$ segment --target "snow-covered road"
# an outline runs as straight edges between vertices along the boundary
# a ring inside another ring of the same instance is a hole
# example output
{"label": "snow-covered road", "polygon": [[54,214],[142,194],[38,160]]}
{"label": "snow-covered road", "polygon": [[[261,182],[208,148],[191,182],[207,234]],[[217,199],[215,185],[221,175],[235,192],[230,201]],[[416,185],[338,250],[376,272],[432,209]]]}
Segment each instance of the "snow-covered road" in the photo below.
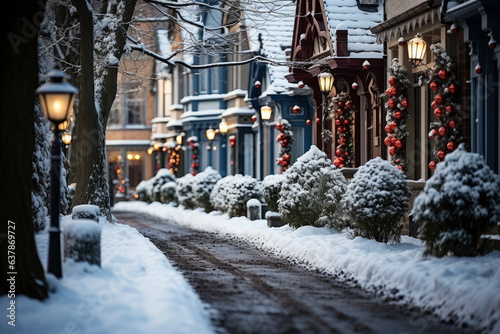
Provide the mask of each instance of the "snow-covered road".
{"label": "snow-covered road", "polygon": [[416,309],[409,309],[370,294],[346,282],[339,282],[331,275],[305,269],[304,267],[260,250],[234,237],[213,233],[193,230],[164,219],[154,218],[148,215],[115,211],[114,215],[121,222],[136,228],[153,242],[184,275],[203,301],[209,304],[213,322],[221,333],[357,333],[474,333],[471,329],[461,329],[456,326],[442,323],[436,317],[427,315]]}

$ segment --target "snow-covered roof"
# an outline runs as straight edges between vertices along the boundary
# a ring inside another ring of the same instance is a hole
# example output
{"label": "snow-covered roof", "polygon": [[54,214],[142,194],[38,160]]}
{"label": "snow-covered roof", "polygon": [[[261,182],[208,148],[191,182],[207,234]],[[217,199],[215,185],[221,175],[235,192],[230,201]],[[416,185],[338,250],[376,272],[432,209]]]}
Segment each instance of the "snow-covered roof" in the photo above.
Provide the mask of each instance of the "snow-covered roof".
{"label": "snow-covered roof", "polygon": [[[253,2],[249,6],[246,19],[249,30],[248,32],[252,48],[257,51],[259,47],[258,37],[260,32],[262,38],[262,51],[263,55],[270,59],[278,62],[282,62],[286,61],[286,51],[291,49],[294,25],[296,5],[296,1],[286,0],[279,0],[272,2],[263,2],[259,1]],[[290,85],[285,77],[289,70],[289,66],[273,66],[269,65],[269,85],[268,90],[278,93],[284,92]]]}
{"label": "snow-covered roof", "polygon": [[337,27],[343,30],[348,29],[348,42],[349,58],[382,58],[383,54],[383,45],[377,45],[376,36],[369,30],[383,21],[383,4],[379,3],[378,12],[368,12],[360,10],[356,0],[324,0],[325,11],[333,47],[335,48],[336,36],[335,34]]}

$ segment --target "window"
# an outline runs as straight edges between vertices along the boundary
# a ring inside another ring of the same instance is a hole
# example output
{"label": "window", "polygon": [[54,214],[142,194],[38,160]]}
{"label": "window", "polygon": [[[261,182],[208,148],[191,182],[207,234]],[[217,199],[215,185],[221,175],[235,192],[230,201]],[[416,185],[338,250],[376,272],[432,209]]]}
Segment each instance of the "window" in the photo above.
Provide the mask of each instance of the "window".
{"label": "window", "polygon": [[122,124],[121,109],[120,105],[121,105],[120,95],[116,95],[116,96],[111,108],[108,121],[108,125],[113,126],[118,126]]}
{"label": "window", "polygon": [[144,103],[145,101],[142,87],[136,87],[138,88],[128,90],[126,93],[126,100],[127,120],[127,124],[133,125],[140,124],[145,124],[144,113]]}
{"label": "window", "polygon": [[[208,91],[208,74],[209,70],[207,69],[201,69],[199,73],[200,87],[200,92],[205,93]],[[208,62],[208,58],[206,55],[202,55],[201,57],[200,55],[200,64],[207,64]]]}
{"label": "window", "polygon": [[211,71],[211,92],[218,92],[219,76],[218,68],[212,68]]}

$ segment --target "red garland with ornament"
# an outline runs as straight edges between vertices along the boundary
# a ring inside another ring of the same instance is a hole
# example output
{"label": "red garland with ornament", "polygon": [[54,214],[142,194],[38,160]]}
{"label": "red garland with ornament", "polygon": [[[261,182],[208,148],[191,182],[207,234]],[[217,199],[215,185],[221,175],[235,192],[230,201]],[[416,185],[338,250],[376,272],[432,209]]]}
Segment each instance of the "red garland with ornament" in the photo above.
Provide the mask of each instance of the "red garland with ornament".
{"label": "red garland with ornament", "polygon": [[280,174],[287,170],[290,164],[291,158],[291,145],[294,141],[293,133],[291,129],[293,128],[286,119],[282,119],[281,121],[276,123],[276,129],[281,133],[277,136],[276,141],[280,143],[281,147],[277,161],[277,165],[280,166]]}
{"label": "red garland with ornament", "polygon": [[454,151],[463,140],[459,127],[462,121],[461,114],[461,105],[457,103],[458,99],[458,81],[456,75],[456,64],[442,47],[440,43],[432,44],[430,48],[434,53],[435,65],[429,75],[420,77],[420,85],[428,84],[430,90],[434,92],[434,98],[431,107],[437,120],[430,124],[429,139],[437,139],[433,151],[434,158],[429,164],[429,168],[432,172],[438,163],[444,159],[447,154]]}
{"label": "red garland with ornament", "polygon": [[198,139],[196,136],[192,136],[187,139],[187,142],[190,146],[192,150],[192,154],[191,159],[192,163],[191,164],[191,173],[194,177],[199,171],[199,161],[198,157],[199,151],[199,146]]}
{"label": "red garland with ornament", "polygon": [[412,85],[410,81],[407,77],[407,70],[405,66],[400,65],[398,59],[394,57],[390,71],[390,76],[388,80],[389,87],[382,96],[385,102],[386,114],[386,120],[387,124],[385,128],[387,135],[384,140],[384,144],[389,147],[389,154],[393,156],[392,163],[405,173],[409,165],[406,159],[406,139],[409,134],[406,130],[407,125],[406,120],[409,116],[408,107],[410,103],[407,94],[408,90]]}
{"label": "red garland with ornament", "polygon": [[354,123],[354,114],[355,110],[349,94],[345,92],[342,92],[332,99],[331,108],[332,117],[334,118],[336,133],[336,141],[338,145],[335,151],[335,156],[333,163],[337,168],[352,167],[354,155],[353,148],[353,142],[352,127]]}

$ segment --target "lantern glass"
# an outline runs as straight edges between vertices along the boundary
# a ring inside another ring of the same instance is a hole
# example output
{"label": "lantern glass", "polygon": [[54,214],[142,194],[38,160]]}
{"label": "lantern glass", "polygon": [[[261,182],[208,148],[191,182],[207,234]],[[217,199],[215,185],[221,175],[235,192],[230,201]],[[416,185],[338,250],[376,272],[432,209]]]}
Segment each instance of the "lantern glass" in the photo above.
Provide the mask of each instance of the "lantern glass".
{"label": "lantern glass", "polygon": [[215,137],[215,130],[211,128],[210,128],[206,130],[206,136],[208,140],[213,141]]}
{"label": "lantern glass", "polygon": [[62,140],[65,145],[69,145],[71,142],[72,138],[71,134],[67,133],[66,133],[62,135]]}
{"label": "lantern glass", "polygon": [[159,143],[155,143],[154,146],[153,144],[154,150],[159,150],[160,146]]}
{"label": "lantern glass", "polygon": [[177,135],[176,137],[176,141],[178,145],[182,145],[182,135]]}
{"label": "lantern glass", "polygon": [[223,120],[219,123],[219,131],[223,134],[227,133],[228,131],[228,124],[225,119],[221,119]]}
{"label": "lantern glass", "polygon": [[318,79],[320,90],[323,93],[330,93],[333,87],[334,79],[333,75],[331,73],[323,72],[318,75]]}
{"label": "lantern glass", "polygon": [[260,110],[261,114],[261,116],[262,120],[267,121],[271,119],[272,110],[271,107],[267,106],[262,106]]}
{"label": "lantern glass", "polygon": [[427,44],[423,39],[420,34],[417,34],[416,36],[407,43],[408,53],[409,60],[416,66],[422,64],[424,59],[425,59],[427,47]]}

